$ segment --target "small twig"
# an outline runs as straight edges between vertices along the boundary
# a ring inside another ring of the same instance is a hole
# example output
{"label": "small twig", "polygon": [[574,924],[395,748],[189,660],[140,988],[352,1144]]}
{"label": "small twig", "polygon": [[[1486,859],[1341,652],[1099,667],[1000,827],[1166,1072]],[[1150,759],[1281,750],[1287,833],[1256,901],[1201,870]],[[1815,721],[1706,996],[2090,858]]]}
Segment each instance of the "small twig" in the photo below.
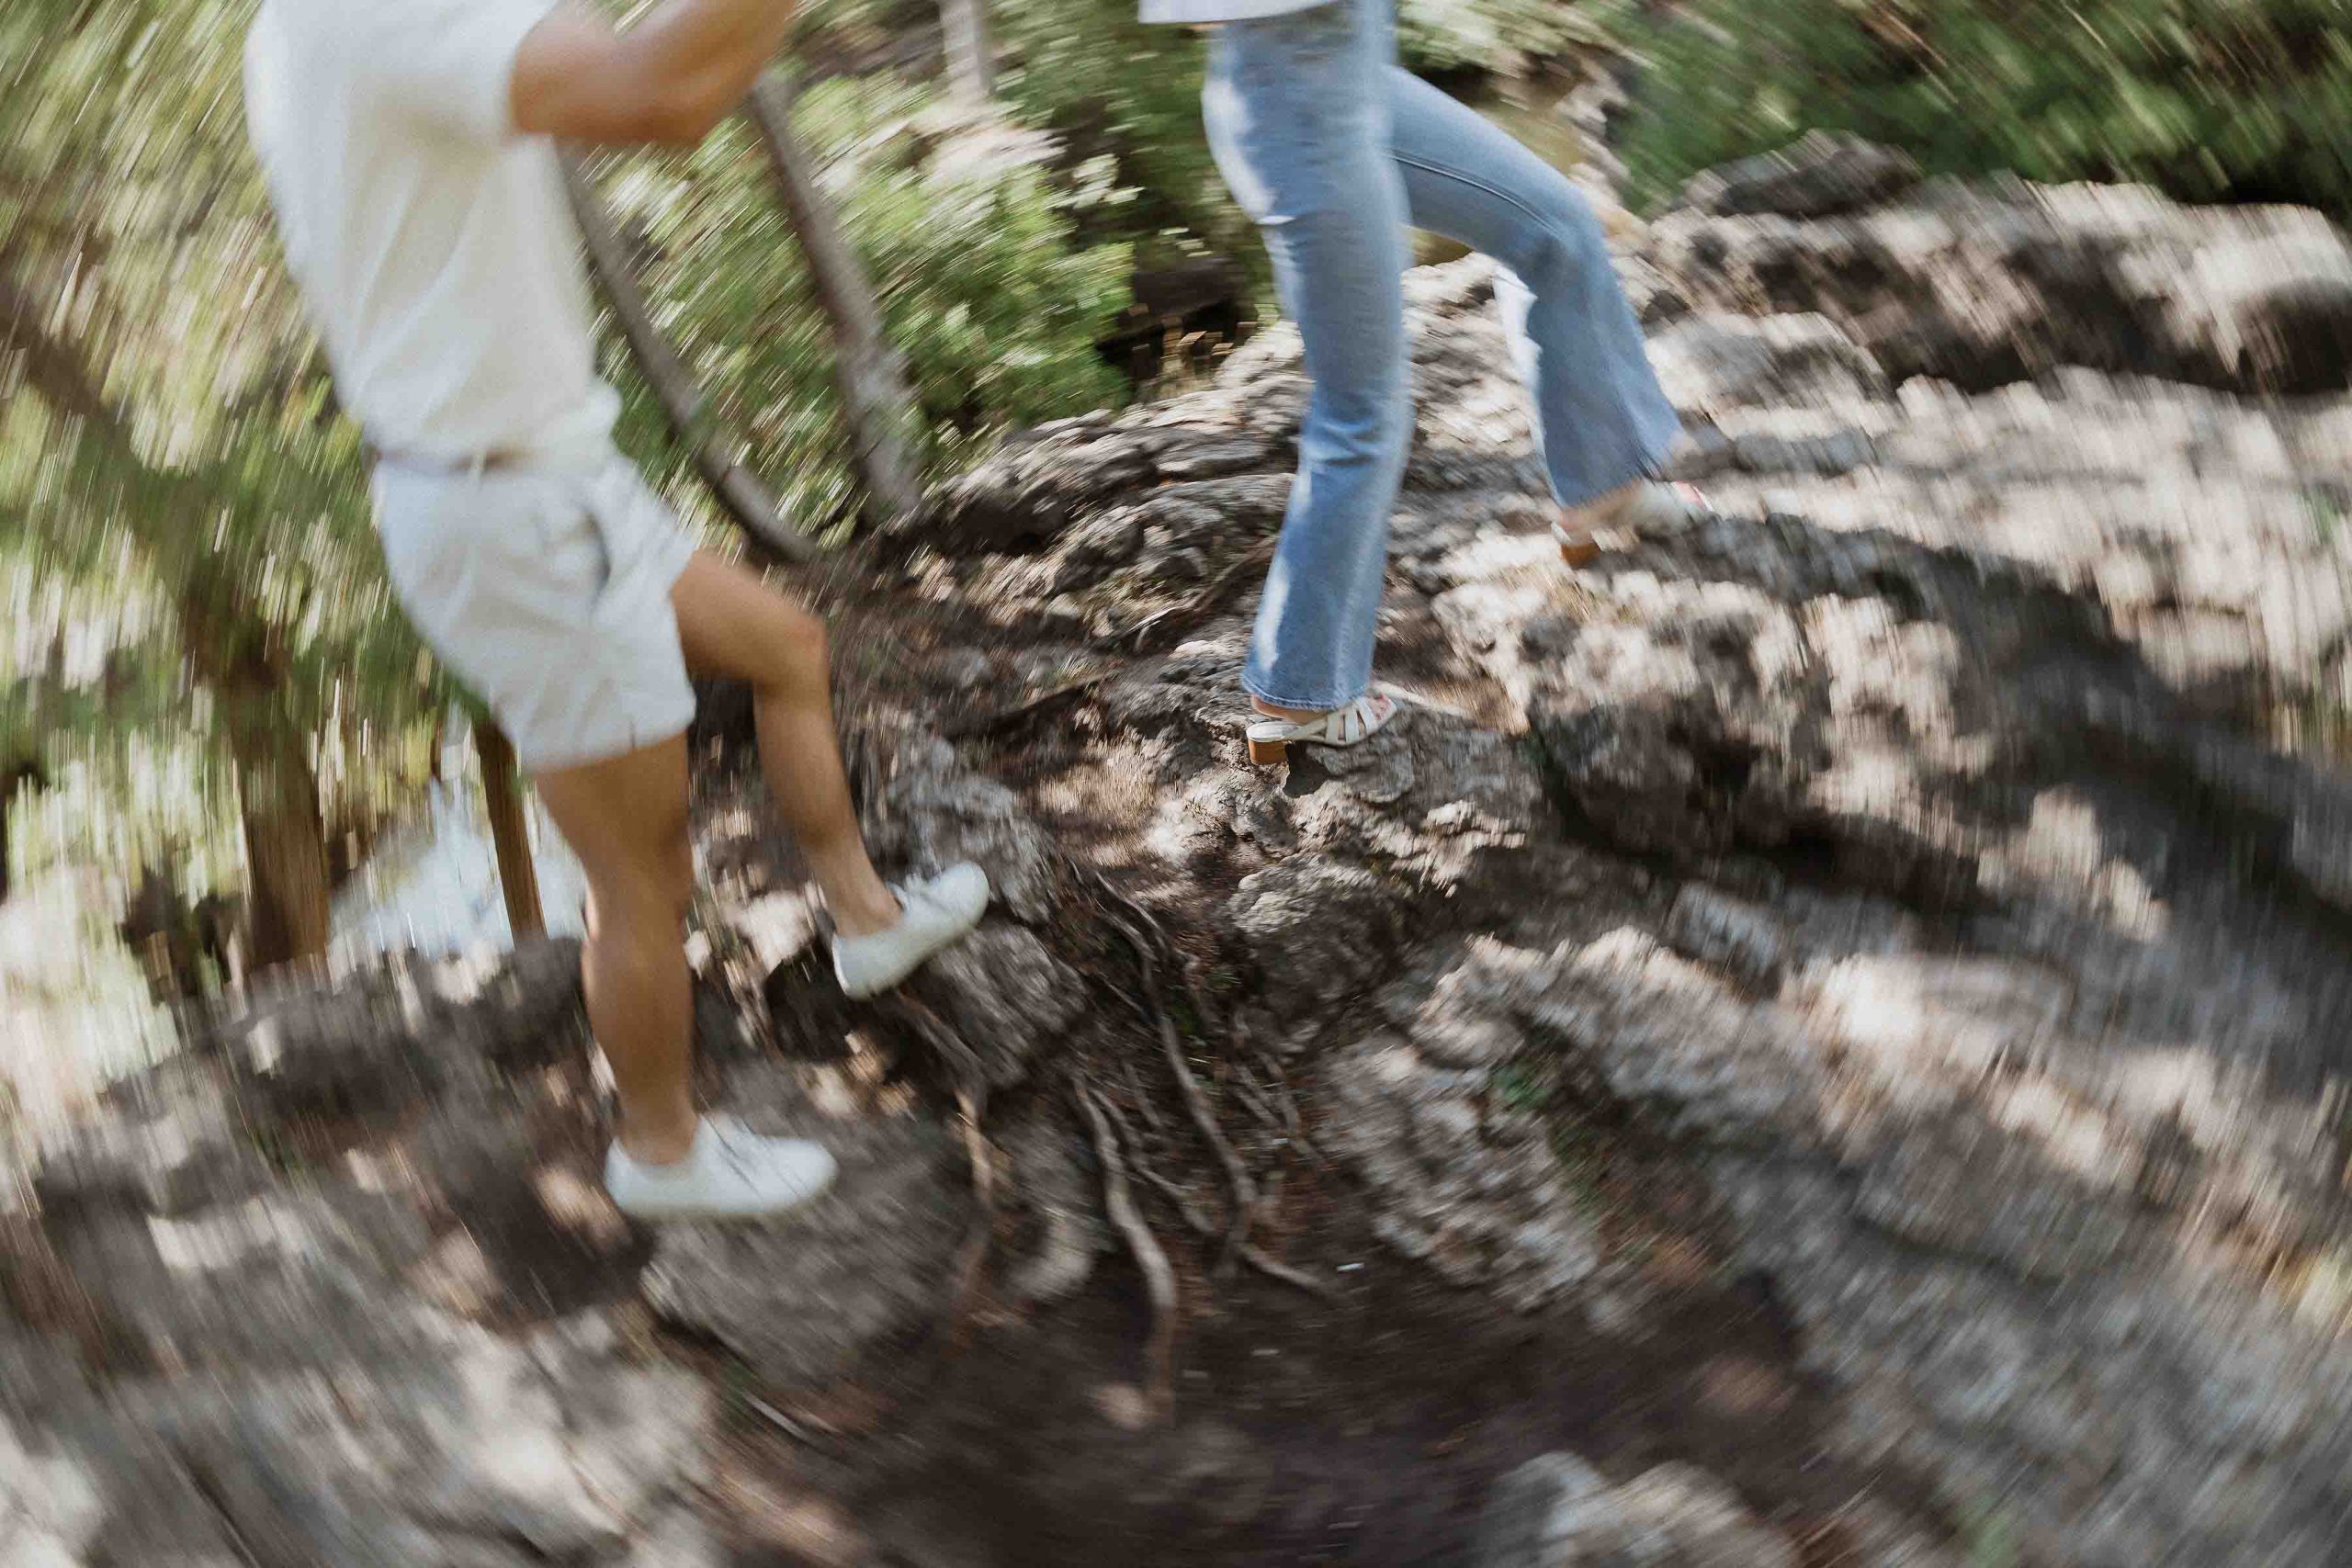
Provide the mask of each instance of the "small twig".
{"label": "small twig", "polygon": [[1053,687],[1010,707],[960,719],[944,727],[942,734],[950,740],[970,739],[992,734],[1067,698],[1091,691],[1113,679],[1117,670],[1107,670]]}
{"label": "small twig", "polygon": [[764,1401],[747,1393],[741,1395],[743,1404],[750,1409],[792,1438],[805,1444],[814,1445],[818,1440],[816,1435],[807,1427]]}
{"label": "small twig", "polygon": [[1342,1299],[1338,1290],[1330,1284],[1279,1261],[1254,1243],[1243,1246],[1237,1254],[1244,1263],[1272,1279],[1329,1302],[1337,1302]]}
{"label": "small twig", "polygon": [[1246,1075],[1236,1073],[1230,1086],[1236,1097],[1272,1131],[1286,1134],[1287,1130],[1281,1115],[1270,1102],[1265,1095],[1251,1085]]}
{"label": "small twig", "polygon": [[998,1178],[992,1153],[982,1126],[988,1098],[985,1087],[976,1086],[960,1089],[956,1097],[962,1122],[962,1134],[976,1195],[983,1207],[992,1212],[997,1208]]}
{"label": "small twig", "polygon": [[1145,1397],[1155,1419],[1164,1421],[1172,1414],[1174,1348],[1177,1297],[1175,1275],[1167,1255],[1136,1207],[1114,1135],[1091,1090],[1075,1085],[1074,1093],[1089,1124],[1096,1155],[1102,1168],[1105,1210],[1115,1229],[1119,1231],[1143,1276],[1152,1307],[1153,1325],[1145,1350]]}
{"label": "small twig", "polygon": [[235,1555],[250,1568],[258,1568],[263,1560],[251,1546],[213,1471],[204,1462],[194,1460],[185,1448],[175,1450],[179,1469],[218,1524]]}
{"label": "small twig", "polygon": [[1286,1071],[1272,1053],[1248,1040],[1244,1030],[1244,1043],[1269,1076],[1275,1090],[1275,1101],[1284,1119],[1287,1134],[1295,1146],[1305,1149],[1318,1165],[1328,1166],[1328,1161],[1315,1141],[1306,1134],[1295,1094]]}
{"label": "small twig", "polygon": [[1159,626],[1175,617],[1199,615],[1214,610],[1228,588],[1240,576],[1271,561],[1274,549],[1273,541],[1268,541],[1243,554],[1192,598],[1156,612],[1107,640],[1115,642],[1131,641],[1139,652],[1148,635]]}
{"label": "small twig", "polygon": [[1276,1103],[1283,1115],[1286,1132],[1295,1138],[1304,1138],[1303,1126],[1297,1108],[1295,1094],[1290,1086],[1287,1074],[1271,1054],[1261,1048],[1253,1048],[1253,1055],[1272,1086]]}

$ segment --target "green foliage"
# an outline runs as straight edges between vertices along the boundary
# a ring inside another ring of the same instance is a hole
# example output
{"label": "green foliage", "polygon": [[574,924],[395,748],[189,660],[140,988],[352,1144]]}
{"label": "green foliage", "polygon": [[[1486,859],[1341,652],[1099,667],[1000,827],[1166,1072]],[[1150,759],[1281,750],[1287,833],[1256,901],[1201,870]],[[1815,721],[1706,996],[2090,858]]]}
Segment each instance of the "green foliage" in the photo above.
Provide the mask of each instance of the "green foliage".
{"label": "green foliage", "polygon": [[1576,45],[1596,40],[1599,35],[1584,11],[1568,0],[1397,0],[1398,47],[1407,63],[1414,69],[1439,73],[1474,71],[1510,74],[1524,71],[1532,62],[1564,54]]}
{"label": "green foliage", "polygon": [[2010,170],[2041,180],[2101,179],[2151,182],[2185,199],[2290,200],[2352,215],[2352,0],[1785,0],[1761,8],[1739,0],[1697,0],[1658,26],[1633,18],[1634,4],[1621,0],[1611,14],[1653,67],[1628,153],[1645,196],[1658,197],[1701,168],[1784,143],[1807,128],[1838,129],[1911,150],[1935,173]]}
{"label": "green foliage", "polygon": [[1079,247],[1077,227],[1085,213],[1118,205],[1123,196],[1108,158],[1072,171],[1069,186],[1057,189],[1038,156],[1041,138],[1005,128],[924,125],[922,93],[897,85],[837,80],[810,94],[801,114],[818,148],[831,152],[847,226],[878,284],[889,336],[907,357],[921,404],[951,450],[1018,425],[1114,403],[1124,389],[1094,350],[1126,301],[1131,254],[1121,242]]}
{"label": "green foliage", "polygon": [[[220,761],[227,701],[302,737],[336,816],[401,793],[418,733],[444,695],[384,589],[355,434],[339,423],[302,313],[281,268],[257,174],[245,149],[240,85],[243,4],[34,0],[6,7],[0,38],[0,279],[32,301],[76,379],[120,412],[119,429],[66,420],[24,364],[0,363],[0,751],[42,755],[81,816],[48,835],[119,870],[168,838],[207,863],[235,833],[235,791]],[[270,672],[232,694],[198,666],[219,672],[251,654]]]}
{"label": "green foliage", "polygon": [[1544,1072],[1528,1065],[1514,1063],[1496,1069],[1491,1077],[1492,1092],[1505,1108],[1514,1111],[1541,1111],[1549,1104],[1557,1087]]}
{"label": "green foliage", "polygon": [[[904,357],[941,468],[957,467],[1005,429],[1117,402],[1125,389],[1094,348],[1126,302],[1130,251],[1123,243],[1081,243],[1076,231],[1088,207],[1118,199],[1102,168],[1058,184],[1036,155],[1039,139],[1012,126],[971,122],[941,110],[931,87],[883,76],[833,79],[808,92],[797,107],[795,124],[825,170],[825,186],[879,296],[888,335]],[[635,158],[608,188],[626,222],[648,242],[641,270],[662,324],[702,378],[722,425],[749,438],[755,466],[775,481],[790,513],[804,523],[844,517],[854,500],[838,427],[831,345],[799,252],[777,213],[770,171],[746,124],[732,122],[686,159]],[[636,451],[661,449],[661,418],[648,398],[633,394],[625,437]]]}
{"label": "green foliage", "polygon": [[1090,166],[1107,157],[1126,201],[1089,210],[1086,235],[1133,242],[1146,265],[1205,250],[1253,261],[1258,253],[1254,235],[1226,191],[1208,151],[1199,108],[1205,52],[1200,39],[1184,29],[1140,24],[1135,0],[1037,0],[1036,4],[992,5],[989,14],[1011,63],[1001,90],[1024,122],[1048,130],[1061,141],[1069,166]]}

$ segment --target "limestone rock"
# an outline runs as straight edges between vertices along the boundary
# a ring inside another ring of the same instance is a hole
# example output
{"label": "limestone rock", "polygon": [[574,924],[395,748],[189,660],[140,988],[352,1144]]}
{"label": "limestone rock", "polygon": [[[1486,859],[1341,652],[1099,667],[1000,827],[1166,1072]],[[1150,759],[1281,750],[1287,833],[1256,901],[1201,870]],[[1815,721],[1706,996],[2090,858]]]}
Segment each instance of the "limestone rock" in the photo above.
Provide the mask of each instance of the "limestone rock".
{"label": "limestone rock", "polygon": [[1770,214],[1800,219],[1826,217],[1875,206],[1899,196],[1918,183],[1922,175],[1917,164],[1905,154],[1838,133],[1814,130],[1786,149],[1757,156],[1702,173],[1687,184],[1675,205],[1715,216]]}
{"label": "limestone rock", "polygon": [[1328,1082],[1335,1115],[1326,1138],[1359,1170],[1378,1197],[1378,1232],[1390,1245],[1458,1284],[1485,1287],[1521,1311],[1538,1309],[1591,1277],[1600,1261],[1595,1210],[1568,1179],[1539,1115],[1501,1105],[1489,1093],[1489,1072],[1443,1067],[1400,1037],[1383,1033],[1342,1052],[1330,1064]]}
{"label": "limestone rock", "polygon": [[1239,944],[1264,977],[1264,998],[1282,1017],[1306,1020],[1362,991],[1381,975],[1398,940],[1395,895],[1371,873],[1317,856],[1299,856],[1246,878],[1231,901],[1226,918]]}
{"label": "limestone rock", "polygon": [[924,872],[936,871],[967,859],[977,863],[988,873],[996,899],[1014,918],[1032,924],[1044,920],[1051,908],[1054,881],[1052,846],[1009,788],[967,768],[944,739],[909,729],[879,744],[881,776],[875,796],[866,802],[868,844],[877,858],[909,863]]}
{"label": "limestone rock", "polygon": [[922,994],[936,1002],[945,1018],[980,1055],[994,1086],[1006,1089],[1023,1080],[1033,1062],[1052,1046],[1084,1011],[1088,994],[1081,977],[1035,933],[1019,926],[996,923],[985,926],[933,961],[918,982]]}
{"label": "limestone rock", "polygon": [[791,1215],[753,1224],[673,1224],[662,1228],[644,1281],[646,1297],[667,1321],[728,1348],[773,1387],[818,1388],[854,1374],[887,1371],[888,1352],[900,1336],[933,1326],[947,1303],[956,1251],[968,1222],[959,1153],[944,1127],[915,1115],[856,1126],[787,1120],[771,1112],[760,1121],[823,1141],[840,1162],[841,1176],[831,1193]]}
{"label": "limestone rock", "polygon": [[[1653,254],[1690,302],[1763,312],[1819,311],[1838,321],[1896,381],[1922,374],[1982,388],[2067,365],[2159,376],[2233,389],[2313,393],[2344,389],[2352,364],[2352,243],[2317,214],[2292,209],[2184,208],[2143,188],[1935,182],[1884,206],[1829,201],[1830,217],[1804,197],[1747,196],[1755,182],[1741,174],[1715,177],[1724,187],[1652,227]],[[1838,164],[1806,160],[1789,170],[1798,185]],[[1846,156],[1888,164],[1850,148]]]}
{"label": "limestone rock", "polygon": [[1574,1454],[1554,1453],[1529,1462],[1505,1478],[1489,1505],[1477,1561],[1481,1568],[1794,1568],[1798,1559],[1789,1543],[1758,1524],[1723,1483],[1690,1465],[1662,1465],[1621,1486],[1614,1486]]}

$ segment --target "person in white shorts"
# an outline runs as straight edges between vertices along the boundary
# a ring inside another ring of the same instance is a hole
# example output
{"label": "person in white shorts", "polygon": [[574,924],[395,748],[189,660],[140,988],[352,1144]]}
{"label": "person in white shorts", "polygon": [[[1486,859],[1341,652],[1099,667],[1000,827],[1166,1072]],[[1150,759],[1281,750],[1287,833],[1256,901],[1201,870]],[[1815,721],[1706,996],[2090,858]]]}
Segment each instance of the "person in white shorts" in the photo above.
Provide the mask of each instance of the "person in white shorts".
{"label": "person in white shorts", "polygon": [[569,0],[265,0],[247,46],[248,128],[265,169],[290,265],[324,340],[340,396],[377,452],[376,512],[394,592],[426,641],[492,706],[585,870],[591,889],[583,971],[590,1019],[617,1083],[621,1116],[605,1178],[624,1211],[647,1218],[749,1215],[791,1208],[830,1185],[833,1162],[815,1145],[752,1135],[729,1118],[699,1116],[691,1095],[690,980],[682,941],[692,881],[685,729],[695,709],[689,671],[747,681],[754,690],[762,759],[779,814],[804,851],[831,911],[837,974],[854,997],[885,991],[978,924],[990,897],[985,875],[969,864],[893,890],[869,863],[840,761],[822,624],[752,574],[695,548],[611,443],[618,397],[596,374],[589,298],[553,138],[609,144],[696,141],[734,107],[784,38],[792,0],[667,0],[624,33]]}

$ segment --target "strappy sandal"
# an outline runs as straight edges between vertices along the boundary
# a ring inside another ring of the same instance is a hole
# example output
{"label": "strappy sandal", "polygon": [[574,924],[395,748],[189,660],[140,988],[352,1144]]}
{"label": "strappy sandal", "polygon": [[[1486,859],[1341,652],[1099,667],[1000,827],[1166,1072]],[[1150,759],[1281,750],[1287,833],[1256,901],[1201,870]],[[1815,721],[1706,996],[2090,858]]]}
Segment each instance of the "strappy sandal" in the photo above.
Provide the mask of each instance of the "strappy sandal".
{"label": "strappy sandal", "polygon": [[1592,527],[1574,531],[1556,522],[1551,529],[1566,563],[1572,568],[1588,567],[1607,552],[1600,536],[1668,526],[1707,514],[1712,509],[1704,493],[1689,483],[1644,482],[1624,502]]}
{"label": "strappy sandal", "polygon": [[1261,766],[1279,766],[1284,762],[1289,745],[1317,745],[1339,748],[1354,746],[1371,738],[1390,723],[1402,709],[1395,697],[1374,691],[1314,719],[1299,722],[1263,716],[1249,726],[1248,738],[1251,763]]}

